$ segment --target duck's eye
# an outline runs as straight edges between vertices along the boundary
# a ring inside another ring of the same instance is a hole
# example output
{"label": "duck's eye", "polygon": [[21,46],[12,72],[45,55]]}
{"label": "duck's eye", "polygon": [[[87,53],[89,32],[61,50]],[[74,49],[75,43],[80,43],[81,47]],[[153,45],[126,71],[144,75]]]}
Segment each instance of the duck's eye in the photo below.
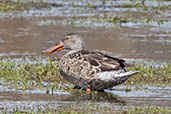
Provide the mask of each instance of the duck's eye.
{"label": "duck's eye", "polygon": [[66,36],[65,40],[69,40],[71,38],[67,37]]}

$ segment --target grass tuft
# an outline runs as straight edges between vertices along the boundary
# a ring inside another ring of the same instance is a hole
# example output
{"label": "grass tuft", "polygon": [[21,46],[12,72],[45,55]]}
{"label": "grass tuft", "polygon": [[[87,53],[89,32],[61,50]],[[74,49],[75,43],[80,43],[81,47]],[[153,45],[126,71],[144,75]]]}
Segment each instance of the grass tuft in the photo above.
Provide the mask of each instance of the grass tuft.
{"label": "grass tuft", "polygon": [[171,65],[163,64],[163,65],[159,67],[154,67],[156,66],[152,65],[149,66],[145,64],[139,63],[138,65],[132,68],[132,70],[140,70],[140,73],[139,73],[131,78],[125,83],[129,84],[133,84],[136,85],[141,83],[142,84],[148,84],[151,85],[149,84],[161,85],[159,84],[164,85],[162,84],[166,85],[169,85],[171,81]]}
{"label": "grass tuft", "polygon": [[20,5],[19,4],[6,1],[0,1],[0,11],[4,11],[5,12],[13,10],[23,10],[23,7]]}
{"label": "grass tuft", "polygon": [[[38,61],[35,63],[23,62],[19,62],[14,60],[8,59],[10,60],[0,60],[0,78],[1,80],[5,80],[9,84],[16,89],[22,87],[23,90],[37,87],[42,88],[46,87],[47,89],[50,88],[58,88],[58,84],[60,84],[66,81],[60,76],[58,69],[58,62],[54,61],[53,62],[50,58],[47,63],[38,62]],[[50,82],[53,82],[52,85],[51,84]],[[49,87],[49,85],[50,85],[53,87]],[[50,83],[48,84],[45,83]]]}
{"label": "grass tuft", "polygon": [[[37,60],[37,61],[33,63],[21,61],[18,61],[10,59],[7,60],[6,59],[0,60],[0,80],[4,80],[10,84],[10,86],[16,89],[18,88],[22,88],[24,90],[32,88],[38,88],[36,87],[42,88],[46,88],[48,94],[49,90],[56,89],[68,89],[64,86],[66,83],[70,84],[60,76],[60,74],[58,70],[58,61],[50,59],[47,61],[41,62],[43,61]],[[158,86],[169,85],[171,81],[171,65],[162,64],[164,65],[157,67],[152,66],[154,65],[148,66],[144,64],[140,63],[135,67],[131,68],[133,70],[140,70],[140,73],[128,79],[124,84],[129,85],[134,85],[138,86],[140,84],[145,84],[150,85],[152,84]],[[8,83],[3,83],[4,85]],[[57,85],[61,85],[60,87]]]}

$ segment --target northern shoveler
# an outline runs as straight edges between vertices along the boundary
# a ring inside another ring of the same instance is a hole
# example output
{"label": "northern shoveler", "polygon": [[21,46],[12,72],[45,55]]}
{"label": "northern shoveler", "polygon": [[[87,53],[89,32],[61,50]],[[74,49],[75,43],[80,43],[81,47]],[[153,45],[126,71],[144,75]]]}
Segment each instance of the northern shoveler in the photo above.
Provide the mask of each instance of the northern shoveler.
{"label": "northern shoveler", "polygon": [[60,43],[46,50],[42,51],[42,53],[52,53],[56,51],[59,51],[65,49],[70,51],[67,53],[60,59],[59,68],[60,73],[63,77],[65,79],[74,84],[75,86],[86,89],[89,91],[92,90],[102,90],[110,88],[119,84],[121,84],[124,82],[131,76],[138,73],[138,71],[129,71],[125,68],[130,65],[126,63],[123,59],[116,58],[114,57],[110,54],[103,51],[90,51],[85,49],[85,43],[82,37],[81,36],[72,34],[67,36],[62,40],[61,39]]}

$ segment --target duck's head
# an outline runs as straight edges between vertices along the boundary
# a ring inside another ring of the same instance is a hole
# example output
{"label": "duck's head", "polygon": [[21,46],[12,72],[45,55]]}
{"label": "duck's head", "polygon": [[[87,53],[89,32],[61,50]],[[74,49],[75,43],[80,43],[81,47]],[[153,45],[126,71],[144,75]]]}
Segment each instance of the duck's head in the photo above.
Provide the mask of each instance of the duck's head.
{"label": "duck's head", "polygon": [[83,50],[85,47],[85,43],[82,37],[78,35],[71,34],[67,36],[64,37],[66,38],[63,39],[57,44],[56,45],[49,48],[41,52],[44,53],[52,53],[56,51],[59,51],[65,49],[71,51],[72,50],[76,51]]}

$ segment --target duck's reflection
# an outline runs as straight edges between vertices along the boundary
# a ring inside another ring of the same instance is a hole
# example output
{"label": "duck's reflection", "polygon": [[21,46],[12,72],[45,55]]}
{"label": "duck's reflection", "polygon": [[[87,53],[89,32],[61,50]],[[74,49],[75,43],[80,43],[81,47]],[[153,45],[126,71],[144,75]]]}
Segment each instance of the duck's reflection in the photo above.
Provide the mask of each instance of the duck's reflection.
{"label": "duck's reflection", "polygon": [[90,101],[99,102],[103,102],[114,103],[122,105],[126,105],[126,101],[121,98],[118,96],[108,92],[92,92],[89,94],[85,93],[87,92],[81,91],[82,92],[78,91],[71,92],[71,96],[70,94],[67,98],[63,99],[63,101]]}

